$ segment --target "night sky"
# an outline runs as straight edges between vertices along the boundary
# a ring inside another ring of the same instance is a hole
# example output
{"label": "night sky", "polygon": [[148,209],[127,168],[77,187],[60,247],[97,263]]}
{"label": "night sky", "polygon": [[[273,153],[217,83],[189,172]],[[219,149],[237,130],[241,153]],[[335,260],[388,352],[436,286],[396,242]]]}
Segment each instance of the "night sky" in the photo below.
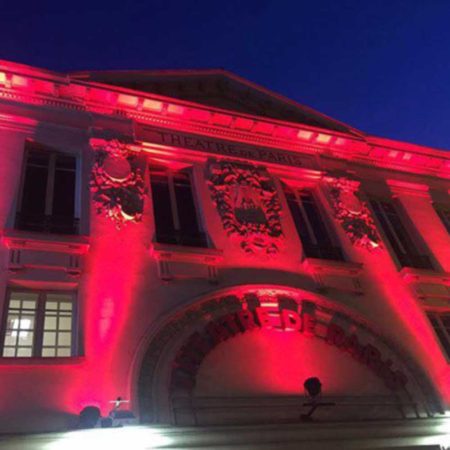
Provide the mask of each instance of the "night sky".
{"label": "night sky", "polygon": [[275,1],[271,0],[173,1],[169,0],[125,1],[4,1],[0,9],[0,58],[59,71],[99,69],[139,69],[224,68],[368,133],[450,150],[450,0],[307,0]]}

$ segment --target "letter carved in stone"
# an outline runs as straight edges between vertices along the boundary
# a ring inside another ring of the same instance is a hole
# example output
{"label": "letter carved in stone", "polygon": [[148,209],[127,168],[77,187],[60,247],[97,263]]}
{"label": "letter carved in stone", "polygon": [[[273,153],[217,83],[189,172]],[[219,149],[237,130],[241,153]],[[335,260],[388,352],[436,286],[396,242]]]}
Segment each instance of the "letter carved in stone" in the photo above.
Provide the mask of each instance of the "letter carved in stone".
{"label": "letter carved in stone", "polygon": [[358,193],[359,182],[342,177],[336,178],[328,177],[326,179],[329,190],[329,196],[334,215],[336,219],[341,225],[353,245],[370,250],[370,251],[381,247],[381,240],[370,212],[366,204],[359,198]]}
{"label": "letter carved in stone", "polygon": [[263,254],[271,255],[279,252],[279,244],[283,236],[280,218],[281,205],[274,182],[265,168],[227,161],[211,161],[208,167],[208,183],[212,199],[221,218],[223,226],[229,236],[236,238],[240,243],[240,247],[248,254]]}
{"label": "letter carved in stone", "polygon": [[118,228],[129,222],[139,222],[142,217],[145,191],[144,180],[135,155],[126,144],[116,140],[105,141],[101,140],[99,145],[98,141],[93,144],[95,152],[95,159],[91,174],[90,189],[93,195],[93,200],[96,206],[98,214],[104,214],[112,220]]}

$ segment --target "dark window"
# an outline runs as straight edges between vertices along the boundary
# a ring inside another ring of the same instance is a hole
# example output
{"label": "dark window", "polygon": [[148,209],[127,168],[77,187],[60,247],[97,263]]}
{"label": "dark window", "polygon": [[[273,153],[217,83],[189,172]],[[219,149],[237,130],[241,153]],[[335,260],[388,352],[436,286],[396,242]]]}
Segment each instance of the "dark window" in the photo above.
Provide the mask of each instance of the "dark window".
{"label": "dark window", "polygon": [[191,173],[189,169],[174,171],[162,166],[151,165],[150,168],[150,178],[154,211],[156,234],[156,241],[162,243],[198,247],[207,247],[207,241],[205,233],[201,231],[194,199],[191,177]]}
{"label": "dark window", "polygon": [[428,318],[445,352],[448,359],[450,359],[450,312],[441,313],[437,312],[427,312]]}
{"label": "dark window", "polygon": [[412,237],[404,225],[397,210],[392,201],[384,200],[371,199],[370,204],[399,262],[402,267],[411,267],[421,269],[433,269],[430,259],[427,255],[423,254],[419,251],[418,246],[414,241]]}
{"label": "dark window", "polygon": [[64,293],[33,291],[9,291],[5,325],[3,330],[2,357],[69,357],[75,354],[74,297],[73,293]]}
{"label": "dark window", "polygon": [[435,210],[442,222],[446,229],[449,234],[450,232],[450,206],[439,204],[434,203],[433,205]]}
{"label": "dark window", "polygon": [[341,249],[334,245],[325,223],[324,219],[320,211],[313,194],[310,190],[304,189],[293,189],[283,184],[285,196],[295,223],[296,228],[302,242],[305,256],[308,257],[335,260],[344,260]]}
{"label": "dark window", "polygon": [[37,149],[27,149],[25,157],[26,157],[22,188],[22,195],[16,219],[16,228],[23,230],[61,234],[78,234],[78,220],[75,216],[76,157],[60,153]]}

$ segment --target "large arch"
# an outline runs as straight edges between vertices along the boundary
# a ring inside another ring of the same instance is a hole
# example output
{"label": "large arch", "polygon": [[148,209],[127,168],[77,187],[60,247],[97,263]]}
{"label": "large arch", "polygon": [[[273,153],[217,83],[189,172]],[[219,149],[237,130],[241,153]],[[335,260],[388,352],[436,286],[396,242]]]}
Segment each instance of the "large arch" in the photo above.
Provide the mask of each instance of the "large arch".
{"label": "large arch", "polygon": [[141,422],[175,423],[171,400],[174,395],[192,396],[198,370],[205,356],[221,343],[250,329],[268,327],[275,328],[288,332],[308,334],[312,339],[320,339],[341,351],[344,358],[352,358],[377,375],[396,399],[417,405],[417,410],[428,416],[442,412],[442,407],[436,391],[422,370],[411,359],[378,333],[373,325],[350,309],[315,293],[283,286],[269,285],[248,285],[217,291],[186,306],[167,317],[158,330],[151,335],[144,344],[145,350],[138,364],[136,400],[139,405]]}

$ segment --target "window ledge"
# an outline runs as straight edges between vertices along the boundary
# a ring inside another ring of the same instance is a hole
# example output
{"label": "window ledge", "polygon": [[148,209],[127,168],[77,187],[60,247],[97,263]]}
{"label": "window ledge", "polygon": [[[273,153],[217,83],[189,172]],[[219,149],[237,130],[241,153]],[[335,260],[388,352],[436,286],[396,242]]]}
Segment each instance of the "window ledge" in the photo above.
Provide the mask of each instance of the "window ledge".
{"label": "window ledge", "polygon": [[79,356],[73,357],[0,357],[0,366],[43,366],[66,365],[74,365],[83,363],[85,361],[85,357]]}
{"label": "window ledge", "polygon": [[201,264],[216,265],[223,260],[223,251],[218,249],[194,247],[182,246],[166,244],[153,243],[151,247],[151,254],[156,260],[163,261],[186,262]]}
{"label": "window ledge", "polygon": [[89,248],[89,240],[87,236],[73,235],[60,235],[39,233],[27,232],[10,229],[4,229],[2,235],[2,239],[5,245],[9,249],[20,249],[42,251],[49,251],[76,254],[86,254]]}
{"label": "window ledge", "polygon": [[409,267],[403,267],[399,272],[402,278],[408,283],[430,283],[450,285],[450,273],[442,272],[437,272],[432,270],[426,269],[420,269]]}
{"label": "window ledge", "polygon": [[320,273],[328,275],[342,275],[351,276],[355,277],[361,274],[363,268],[363,264],[361,263],[350,262],[333,260],[329,260],[314,258],[305,258],[302,263],[302,265],[308,273],[315,274]]}

